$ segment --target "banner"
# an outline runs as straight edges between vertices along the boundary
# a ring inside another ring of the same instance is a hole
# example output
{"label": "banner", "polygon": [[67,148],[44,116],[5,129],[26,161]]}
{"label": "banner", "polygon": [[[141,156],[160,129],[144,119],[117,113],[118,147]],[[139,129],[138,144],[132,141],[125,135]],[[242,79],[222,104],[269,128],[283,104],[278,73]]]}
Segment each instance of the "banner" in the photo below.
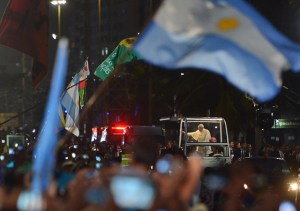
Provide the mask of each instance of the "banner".
{"label": "banner", "polygon": [[32,77],[32,82],[34,86],[38,85],[41,80],[46,76],[48,69],[48,0],[10,0],[7,6],[4,14],[1,20],[0,25],[0,44],[13,48],[30,56],[33,58]]}
{"label": "banner", "polygon": [[94,73],[96,76],[103,80],[105,80],[111,73],[114,69],[117,64],[121,64],[132,61],[133,60],[138,60],[142,58],[131,49],[132,45],[136,39],[136,37],[131,37],[129,38],[123,39],[110,55],[98,66]]}

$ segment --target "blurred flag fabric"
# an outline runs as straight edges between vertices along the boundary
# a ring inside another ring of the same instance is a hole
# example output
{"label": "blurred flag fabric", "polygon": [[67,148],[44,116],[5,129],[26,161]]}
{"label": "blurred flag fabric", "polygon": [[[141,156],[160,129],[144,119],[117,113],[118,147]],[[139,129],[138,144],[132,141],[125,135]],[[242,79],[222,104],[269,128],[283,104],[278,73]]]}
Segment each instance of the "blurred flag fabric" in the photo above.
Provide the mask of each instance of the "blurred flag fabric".
{"label": "blurred flag fabric", "polygon": [[171,69],[184,68],[198,68],[216,73],[221,75],[236,87],[262,102],[270,100],[278,94],[281,88],[281,77],[282,71],[290,69],[296,72],[300,70],[300,46],[290,40],[277,30],[261,15],[252,7],[243,0],[165,0],[150,23],[134,44],[133,49],[146,61],[155,65]]}
{"label": "blurred flag fabric", "polygon": [[60,118],[60,128],[65,128],[66,125],[65,120],[64,112],[61,104],[59,104],[58,109],[58,114]]}
{"label": "blurred flag fabric", "polygon": [[67,71],[69,50],[68,49],[68,41],[65,37],[59,40],[55,62],[55,63],[52,75],[51,85],[46,107],[45,106],[44,116],[42,124],[42,128],[39,134],[34,150],[32,173],[32,181],[31,188],[22,190],[18,197],[17,210],[44,210],[45,206],[39,206],[43,204],[42,197],[49,186],[53,173],[54,167],[55,169],[56,158],[55,154],[58,141],[58,137],[54,133],[55,129],[59,123],[59,119],[57,113],[59,102],[59,98],[63,89]]}
{"label": "blurred flag fabric", "polygon": [[10,0],[6,6],[4,14],[2,18],[0,16],[0,44],[10,47],[28,55],[33,58],[32,77],[32,82],[34,86],[38,85],[41,80],[46,76],[48,69],[48,0]]}
{"label": "blurred flag fabric", "polygon": [[80,78],[80,74],[78,73],[77,73],[69,84],[62,96],[61,103],[63,107],[67,110],[65,124],[65,129],[72,133],[76,136],[78,137],[79,135],[79,128],[77,124],[77,123],[79,116],[79,90],[78,90]]}
{"label": "blurred flag fabric", "polygon": [[80,106],[82,109],[84,105],[86,100],[86,88],[87,78],[90,74],[89,66],[87,58],[86,60],[83,67],[80,71],[79,74],[80,78],[79,87],[79,98]]}
{"label": "blurred flag fabric", "polygon": [[95,75],[104,81],[111,73],[113,71],[117,64],[121,64],[132,61],[133,60],[137,60],[142,59],[131,49],[132,45],[136,39],[136,37],[131,37],[129,38],[123,39],[110,55],[98,66],[94,73]]}

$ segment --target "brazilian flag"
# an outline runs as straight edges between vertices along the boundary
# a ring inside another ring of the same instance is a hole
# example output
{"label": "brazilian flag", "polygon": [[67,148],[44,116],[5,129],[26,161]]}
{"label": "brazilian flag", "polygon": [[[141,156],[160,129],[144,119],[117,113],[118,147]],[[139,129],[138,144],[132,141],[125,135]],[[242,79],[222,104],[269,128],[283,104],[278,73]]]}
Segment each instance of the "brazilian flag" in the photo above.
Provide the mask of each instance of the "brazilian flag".
{"label": "brazilian flag", "polygon": [[131,37],[129,38],[123,39],[110,55],[98,66],[94,73],[95,75],[104,81],[111,73],[115,68],[116,64],[121,64],[132,61],[133,60],[138,60],[142,58],[135,52],[131,49],[132,45],[136,39],[136,37]]}

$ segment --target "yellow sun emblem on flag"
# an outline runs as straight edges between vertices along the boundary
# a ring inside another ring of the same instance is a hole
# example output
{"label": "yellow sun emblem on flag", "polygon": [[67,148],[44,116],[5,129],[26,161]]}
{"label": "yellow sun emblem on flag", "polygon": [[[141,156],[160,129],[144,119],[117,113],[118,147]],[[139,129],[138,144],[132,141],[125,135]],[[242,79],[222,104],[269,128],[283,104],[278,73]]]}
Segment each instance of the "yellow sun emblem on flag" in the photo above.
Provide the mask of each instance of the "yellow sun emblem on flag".
{"label": "yellow sun emblem on flag", "polygon": [[219,30],[224,31],[232,30],[237,28],[239,26],[239,22],[236,18],[228,17],[229,18],[225,18],[221,19],[218,23],[218,26],[217,26]]}

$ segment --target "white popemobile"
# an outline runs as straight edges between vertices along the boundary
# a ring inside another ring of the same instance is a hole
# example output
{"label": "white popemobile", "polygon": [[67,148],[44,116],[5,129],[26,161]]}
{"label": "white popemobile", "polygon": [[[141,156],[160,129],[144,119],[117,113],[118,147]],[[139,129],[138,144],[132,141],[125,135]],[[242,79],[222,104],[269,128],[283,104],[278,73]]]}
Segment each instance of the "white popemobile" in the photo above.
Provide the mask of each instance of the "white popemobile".
{"label": "white popemobile", "polygon": [[[161,124],[165,131],[165,134],[167,141],[173,141],[177,143],[179,147],[181,147],[187,157],[193,152],[200,153],[203,158],[205,167],[221,167],[231,163],[231,158],[229,144],[229,139],[227,125],[225,119],[221,117],[169,117],[165,118],[160,119]],[[200,135],[198,134],[195,135],[197,136],[189,135],[195,133],[198,129],[198,125],[203,125],[210,133],[209,139],[206,138],[201,141],[196,137]]]}

